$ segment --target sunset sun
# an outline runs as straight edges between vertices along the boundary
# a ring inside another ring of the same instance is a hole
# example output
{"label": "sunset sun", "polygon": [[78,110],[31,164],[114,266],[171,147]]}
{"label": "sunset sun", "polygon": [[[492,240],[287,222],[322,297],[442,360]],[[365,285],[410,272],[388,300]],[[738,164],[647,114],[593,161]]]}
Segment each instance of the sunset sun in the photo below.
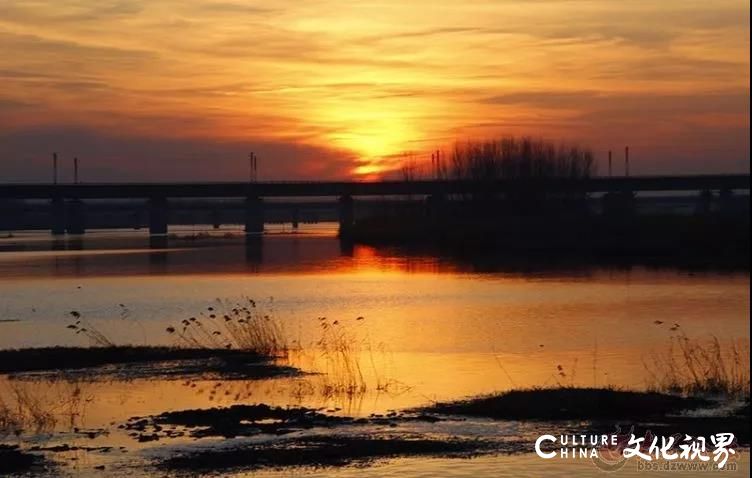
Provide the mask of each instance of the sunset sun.
{"label": "sunset sun", "polygon": [[353,165],[353,173],[357,175],[371,175],[393,169],[398,166],[391,159],[410,149],[423,137],[417,120],[412,121],[403,118],[416,112],[409,110],[409,105],[405,105],[406,111],[400,111],[395,108],[384,108],[376,100],[362,104],[349,104],[324,111],[322,115],[324,123],[339,124],[343,126],[326,136],[326,141],[330,144],[352,151],[357,159],[357,164]]}

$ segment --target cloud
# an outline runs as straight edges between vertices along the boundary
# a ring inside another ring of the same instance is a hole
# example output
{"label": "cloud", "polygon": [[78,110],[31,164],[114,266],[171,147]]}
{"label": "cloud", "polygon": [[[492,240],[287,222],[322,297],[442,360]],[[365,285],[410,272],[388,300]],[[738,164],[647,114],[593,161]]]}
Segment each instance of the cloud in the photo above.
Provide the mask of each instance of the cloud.
{"label": "cloud", "polygon": [[[268,162],[276,177],[301,173],[345,175],[361,162],[389,164],[405,150],[431,149],[468,135],[493,135],[510,132],[566,137],[600,146],[624,141],[618,135],[639,134],[642,147],[660,151],[667,164],[688,153],[689,136],[706,130],[719,160],[708,164],[708,170],[733,163],[749,149],[748,139],[738,133],[749,123],[749,5],[733,0],[666,2],[649,1],[497,0],[369,0],[355,3],[330,0],[37,0],[33,2],[5,0],[0,19],[0,80],[3,84],[0,121],[4,151],[14,158],[44,157],[52,147],[68,144],[106,177],[108,164],[117,178],[169,174],[235,175],[234,162],[251,145],[266,145]],[[27,177],[34,174],[27,163],[0,157],[5,175]],[[162,167],[150,151],[159,151],[181,168]],[[189,154],[200,150],[215,158],[220,169]],[[665,148],[676,148],[678,154],[665,155]]]}
{"label": "cloud", "polygon": [[749,76],[749,63],[745,67],[744,60],[735,61],[715,59],[702,59],[683,57],[672,55],[656,55],[643,58],[626,63],[615,60],[609,60],[600,66],[599,73],[593,76],[605,79],[623,79],[653,81],[682,82],[690,79],[695,81],[705,79],[717,81],[721,86],[723,80],[731,78],[736,82],[745,76]]}
{"label": "cloud", "polygon": [[733,90],[690,93],[685,94],[669,93],[604,93],[592,90],[570,91],[522,91],[494,96],[483,100],[489,103],[509,105],[527,105],[545,109],[566,109],[584,111],[610,111],[617,116],[621,113],[629,112],[651,115],[663,113],[675,116],[681,116],[689,114],[703,114],[716,112],[731,114],[749,114],[749,90],[735,89]]}
{"label": "cloud", "polygon": [[244,141],[221,141],[211,138],[184,138],[174,139],[128,135],[115,132],[105,133],[91,129],[52,127],[19,130],[0,135],[0,174],[6,182],[48,181],[51,152],[58,152],[61,159],[61,177],[65,180],[71,174],[65,166],[74,156],[80,159],[81,175],[84,181],[163,181],[194,180],[217,181],[246,180],[248,173],[247,155],[252,151],[259,157],[259,176],[266,180],[332,178],[349,176],[354,159],[350,153],[287,141],[274,141],[259,139]]}

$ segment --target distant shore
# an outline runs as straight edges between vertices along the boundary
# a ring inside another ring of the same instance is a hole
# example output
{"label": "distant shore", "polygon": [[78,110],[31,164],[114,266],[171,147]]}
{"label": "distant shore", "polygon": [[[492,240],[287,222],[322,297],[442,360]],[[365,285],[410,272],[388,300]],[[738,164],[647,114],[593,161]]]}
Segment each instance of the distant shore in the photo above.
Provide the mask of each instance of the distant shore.
{"label": "distant shore", "polygon": [[748,213],[689,215],[597,215],[570,213],[556,213],[520,214],[510,211],[487,209],[481,212],[465,207],[437,216],[415,213],[371,217],[357,220],[345,238],[353,243],[414,248],[433,248],[460,256],[484,254],[512,260],[523,253],[526,261],[534,262],[536,258],[561,261],[605,263],[620,262],[745,270],[749,270],[750,223]]}

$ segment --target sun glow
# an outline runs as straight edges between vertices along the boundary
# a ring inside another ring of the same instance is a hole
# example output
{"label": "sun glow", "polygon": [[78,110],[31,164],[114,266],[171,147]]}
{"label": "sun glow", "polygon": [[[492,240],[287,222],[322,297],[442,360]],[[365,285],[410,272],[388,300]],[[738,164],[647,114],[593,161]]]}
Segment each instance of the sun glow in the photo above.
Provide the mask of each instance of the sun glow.
{"label": "sun glow", "polygon": [[373,124],[355,128],[332,139],[340,145],[357,153],[365,157],[372,158],[384,157],[393,155],[405,150],[406,146],[410,140],[407,133],[389,124]]}
{"label": "sun glow", "polygon": [[423,139],[425,132],[424,124],[420,120],[422,111],[426,109],[426,105],[405,104],[392,99],[383,99],[373,98],[360,101],[348,100],[329,105],[317,113],[324,124],[338,125],[324,139],[329,144],[352,152],[359,158],[351,173],[360,176],[376,175],[396,168],[393,158],[397,157],[410,149],[415,142]]}
{"label": "sun glow", "polygon": [[390,169],[382,165],[376,164],[364,164],[356,167],[352,171],[353,174],[367,180],[372,179],[377,179],[380,174]]}

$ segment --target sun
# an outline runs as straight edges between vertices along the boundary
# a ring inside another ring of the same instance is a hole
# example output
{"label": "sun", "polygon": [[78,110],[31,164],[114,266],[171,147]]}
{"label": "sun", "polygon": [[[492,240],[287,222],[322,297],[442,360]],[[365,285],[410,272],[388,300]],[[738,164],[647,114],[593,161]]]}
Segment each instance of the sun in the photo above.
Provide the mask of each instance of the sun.
{"label": "sun", "polygon": [[358,176],[372,176],[395,168],[393,158],[410,149],[410,145],[419,137],[419,132],[413,123],[405,119],[406,112],[395,108],[368,108],[367,103],[360,106],[349,104],[326,111],[327,123],[333,123],[338,126],[325,137],[328,143],[352,152],[358,159],[351,172]]}
{"label": "sun", "polygon": [[386,122],[375,122],[368,127],[360,130],[353,131],[341,145],[359,155],[358,164],[352,169],[352,174],[367,179],[376,177],[399,166],[394,163],[394,157],[407,150],[414,135],[406,128],[401,128],[400,125]]}
{"label": "sun", "polygon": [[350,125],[347,130],[335,135],[334,139],[339,145],[355,152],[364,157],[371,158],[383,157],[393,155],[405,150],[410,141],[414,138],[414,132],[399,120],[377,119],[370,119]]}
{"label": "sun", "polygon": [[381,165],[375,164],[363,164],[354,168],[352,172],[357,175],[364,176],[368,176],[377,175],[383,172],[389,168]]}

